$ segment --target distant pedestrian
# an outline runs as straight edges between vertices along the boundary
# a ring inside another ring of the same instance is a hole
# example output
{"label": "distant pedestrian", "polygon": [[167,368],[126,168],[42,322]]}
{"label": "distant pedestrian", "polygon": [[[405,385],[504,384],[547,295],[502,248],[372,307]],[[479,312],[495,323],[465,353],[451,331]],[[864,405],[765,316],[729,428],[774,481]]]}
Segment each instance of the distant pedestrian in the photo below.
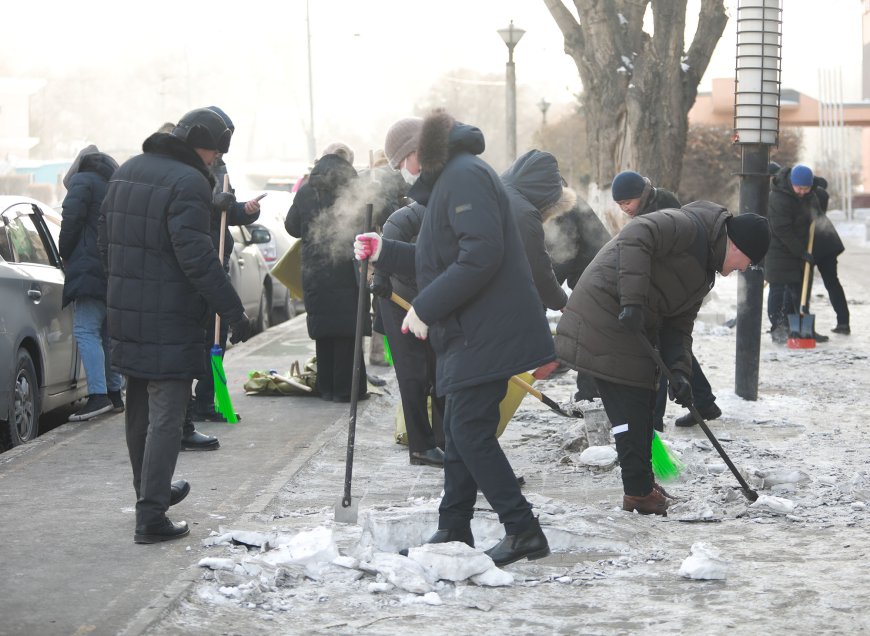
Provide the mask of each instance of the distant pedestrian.
{"label": "distant pedestrian", "polygon": [[[302,279],[308,334],[314,340],[317,360],[317,390],[321,398],[328,401],[347,402],[351,400],[359,276],[353,259],[346,247],[354,233],[363,223],[363,205],[354,188],[358,176],[353,166],[354,152],[343,143],[335,142],[326,148],[314,166],[307,181],[296,194],[285,220],[285,228],[290,235],[302,239]],[[367,385],[362,381],[357,399],[368,399]],[[360,378],[366,378],[365,361],[361,360]]]}
{"label": "distant pedestrian", "polygon": [[667,515],[668,496],[655,482],[651,464],[651,448],[658,369],[638,338],[638,334],[658,348],[677,381],[668,388],[672,399],[686,408],[693,403],[691,333],[704,296],[713,288],[717,272],[724,276],[761,261],[770,241],[767,220],[758,215],[745,213],[735,217],[716,203],[698,201],[677,209],[667,209],[638,216],[601,250],[581,277],[557,326],[556,351],[561,361],[594,377],[614,433],[624,491],[623,510],[651,514]]}
{"label": "distant pedestrian", "polygon": [[101,209],[100,250],[108,272],[108,322],[112,345],[112,365],[127,377],[126,437],[137,501],[134,542],[153,543],[179,538],[190,533],[186,522],[171,522],[165,512],[186,496],[191,486],[184,480],[171,482],[181,444],[182,428],[193,378],[203,374],[202,342],[209,313],[216,310],[231,325],[233,343],[246,339],[250,332],[250,321],[218,258],[209,234],[214,180],[209,169],[217,154],[228,150],[232,133],[218,114],[202,107],[183,116],[171,133],[154,133],[143,143],[143,153],[126,161],[112,177]]}
{"label": "distant pedestrian", "polygon": [[[424,119],[415,161],[404,167],[416,180],[408,196],[427,208],[416,245],[383,239],[373,232],[357,236],[355,255],[378,262],[389,272],[415,271],[419,292],[402,323],[402,330],[424,339],[430,337],[436,356],[438,394],[446,396],[444,419],[445,440],[444,493],[439,509],[438,530],[427,543],[459,541],[475,545],[470,525],[479,488],[505,526],[505,537],[486,552],[500,566],[525,558],[534,559],[549,555],[549,544],[495,435],[500,420],[499,407],[512,375],[555,362],[552,338],[502,182],[492,168],[476,156],[484,150],[484,136],[478,128],[457,122],[444,111],[436,111]],[[416,264],[408,266],[412,255]]]}
{"label": "distant pedestrian", "polygon": [[107,189],[108,181],[119,165],[110,155],[101,152],[92,144],[80,152],[63,179],[67,192],[62,204],[62,220],[58,249],[64,265],[63,307],[74,302],[73,331],[85,371],[88,387],[88,399],[85,405],[69,417],[69,421],[84,421],[109,412],[121,412],[125,409],[122,395],[123,379],[120,374],[112,370],[106,321],[106,301],[107,281],[97,244],[100,207]]}
{"label": "distant pedestrian", "polygon": [[837,257],[845,251],[845,247],[834,225],[827,215],[829,196],[827,190],[827,181],[822,177],[814,176],[812,190],[819,202],[820,214],[816,219],[815,236],[812,254],[828,294],[831,305],[836,315],[837,323],[832,332],[843,335],[850,335],[850,314],[846,297],[837,272]]}

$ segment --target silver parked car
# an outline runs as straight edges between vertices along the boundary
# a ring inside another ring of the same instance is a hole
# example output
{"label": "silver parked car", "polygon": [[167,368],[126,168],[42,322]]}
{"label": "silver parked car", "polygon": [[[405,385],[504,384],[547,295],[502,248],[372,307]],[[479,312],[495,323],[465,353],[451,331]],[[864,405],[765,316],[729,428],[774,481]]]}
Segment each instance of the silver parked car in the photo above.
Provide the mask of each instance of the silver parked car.
{"label": "silver parked car", "polygon": [[73,305],[61,309],[64,274],[56,244],[59,233],[61,216],[47,205],[26,197],[2,195],[0,199],[0,451],[31,440],[39,434],[39,417],[42,413],[73,403],[87,395],[87,385],[73,334]]}

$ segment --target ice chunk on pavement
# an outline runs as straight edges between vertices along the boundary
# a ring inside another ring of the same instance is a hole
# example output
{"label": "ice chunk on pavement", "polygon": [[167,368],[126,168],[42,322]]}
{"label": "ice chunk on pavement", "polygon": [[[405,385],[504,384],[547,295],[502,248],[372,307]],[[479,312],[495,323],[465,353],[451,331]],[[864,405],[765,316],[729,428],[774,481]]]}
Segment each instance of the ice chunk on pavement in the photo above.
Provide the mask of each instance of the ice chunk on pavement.
{"label": "ice chunk on pavement", "polygon": [[585,465],[601,467],[606,467],[614,465],[617,459],[617,453],[614,447],[608,446],[592,446],[584,450],[580,455],[579,460],[581,464]]}
{"label": "ice chunk on pavement", "polygon": [[321,526],[312,530],[299,532],[276,549],[262,553],[252,560],[276,566],[298,564],[308,565],[331,562],[340,555],[333,539],[332,530]]}
{"label": "ice chunk on pavement", "polygon": [[250,547],[261,547],[270,543],[274,544],[276,540],[276,534],[241,530],[229,530],[217,535],[208,537],[201,542],[205,546],[210,546],[233,542],[243,544]]}
{"label": "ice chunk on pavement", "polygon": [[401,589],[417,594],[424,594],[433,590],[432,584],[435,580],[421,564],[409,558],[397,554],[385,553],[375,553],[370,561],[360,564],[360,568],[369,572],[375,572],[386,578],[388,582]]}
{"label": "ice chunk on pavement", "polygon": [[762,479],[761,488],[769,489],[776,485],[783,484],[792,484],[803,483],[811,480],[810,476],[803,471],[795,469],[794,470],[780,469],[781,470],[763,471],[756,471],[756,475]]}
{"label": "ice chunk on pavement", "polygon": [[790,500],[783,498],[766,495],[760,495],[758,499],[749,506],[751,507],[761,509],[780,514],[789,514],[793,512],[795,508],[795,504]]}
{"label": "ice chunk on pavement", "polygon": [[438,606],[442,605],[443,603],[442,599],[435,591],[426,593],[422,598],[424,602],[429,605]]}
{"label": "ice chunk on pavement", "polygon": [[493,566],[493,561],[488,555],[461,542],[455,542],[427,544],[409,549],[408,557],[422,565],[437,580],[462,581],[470,577],[484,572]]}
{"label": "ice chunk on pavement", "polygon": [[685,559],[679,568],[679,575],[689,579],[704,580],[718,580],[726,578],[728,560],[721,557],[719,551],[710,544],[703,542],[695,542],[690,549],[690,556]]}
{"label": "ice chunk on pavement", "polygon": [[198,566],[208,568],[212,570],[217,570],[236,571],[237,565],[235,561],[229,558],[222,558],[208,557],[202,559],[198,562]]}
{"label": "ice chunk on pavement", "polygon": [[514,581],[514,577],[511,573],[501,569],[493,565],[492,567],[480,574],[475,575],[471,577],[471,581],[477,585],[485,587],[495,587],[508,586],[512,585]]}

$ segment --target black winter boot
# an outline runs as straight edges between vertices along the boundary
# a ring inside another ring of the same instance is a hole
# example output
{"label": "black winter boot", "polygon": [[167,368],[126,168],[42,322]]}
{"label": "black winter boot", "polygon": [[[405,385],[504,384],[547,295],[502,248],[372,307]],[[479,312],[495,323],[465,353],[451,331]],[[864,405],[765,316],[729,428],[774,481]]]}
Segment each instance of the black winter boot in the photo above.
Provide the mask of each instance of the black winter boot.
{"label": "black winter boot", "polygon": [[502,540],[490,549],[485,551],[487,555],[491,557],[496,566],[500,567],[526,558],[530,560],[539,559],[549,555],[550,551],[547,539],[536,518],[533,525],[528,529],[518,534],[506,534]]}

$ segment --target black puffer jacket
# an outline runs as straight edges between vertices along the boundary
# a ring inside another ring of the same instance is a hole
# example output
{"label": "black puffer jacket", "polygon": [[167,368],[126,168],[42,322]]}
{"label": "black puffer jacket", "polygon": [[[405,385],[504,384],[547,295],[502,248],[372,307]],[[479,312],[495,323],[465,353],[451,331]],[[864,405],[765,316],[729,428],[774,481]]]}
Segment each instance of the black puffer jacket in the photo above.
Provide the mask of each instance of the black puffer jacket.
{"label": "black puffer jacket", "polygon": [[769,249],[764,260],[765,279],[770,283],[781,284],[800,283],[803,275],[803,254],[807,251],[810,223],[820,215],[819,201],[812,191],[803,197],[799,197],[794,191],[790,180],[791,168],[782,168],[772,180],[768,205],[768,216],[771,232],[771,241]]}
{"label": "black puffer jacket", "polygon": [[560,200],[562,193],[562,180],[556,159],[552,154],[533,149],[518,158],[510,168],[501,175],[508,196],[511,212],[517,224],[531,269],[534,283],[543,304],[549,309],[556,310],[563,308],[567,301],[567,295],[556,278],[550,256],[547,250],[541,211],[553,205]]}
{"label": "black puffer jacket", "polygon": [[285,220],[285,227],[289,235],[302,239],[302,281],[309,337],[313,339],[354,337],[355,332],[358,292],[358,280],[351,248],[354,235],[362,230],[364,215],[364,201],[355,196],[353,186],[358,177],[352,165],[336,154],[328,154],[319,159],[311,172],[307,183],[298,190]]}
{"label": "black puffer jacket", "polygon": [[417,316],[429,326],[429,335],[437,360],[437,385],[439,395],[511,376],[537,367],[554,359],[553,342],[545,315],[533,283],[529,266],[502,182],[492,168],[477,157],[484,150],[484,139],[480,129],[455,122],[447,113],[438,112],[424,119],[418,151],[423,173],[408,194],[412,199],[427,207],[416,245],[416,273],[419,292],[413,304]]}
{"label": "black puffer jacket", "polygon": [[[383,227],[383,238],[411,244],[415,243],[426,211],[425,206],[413,201],[411,204],[397,210],[390,215]],[[390,276],[390,281],[394,292],[404,299],[410,302],[417,296],[416,274],[412,270]],[[378,277],[389,276],[389,274],[376,267],[374,276]]]}
{"label": "black puffer jacket", "polygon": [[663,359],[670,369],[691,378],[691,352],[693,324],[703,299],[713,286],[716,271],[720,271],[724,262],[727,238],[725,221],[732,215],[724,208],[712,202],[696,201],[676,210],[652,212],[635,218],[601,250],[583,274],[573,292],[557,328],[556,349],[559,358],[573,368],[612,382],[649,389],[656,387],[656,367],[638,339],[623,328],[617,319],[622,306],[632,304],[643,306],[645,334],[653,343],[659,342]]}
{"label": "black puffer jacket", "polygon": [[79,298],[90,298],[105,301],[107,282],[97,243],[100,206],[106,193],[108,181],[118,167],[117,162],[107,154],[99,152],[82,156],[77,172],[69,179],[68,191],[62,203],[62,220],[58,248],[64,263],[63,307]]}
{"label": "black puffer jacket", "polygon": [[206,166],[191,147],[169,134],[155,133],[143,143],[143,153],[125,162],[111,178],[101,211],[100,230],[100,251],[108,270],[108,323],[112,344],[112,364],[120,373],[144,379],[191,379],[204,373],[202,349],[210,305],[230,325],[244,317],[243,307],[218,258],[209,233],[213,181]]}

